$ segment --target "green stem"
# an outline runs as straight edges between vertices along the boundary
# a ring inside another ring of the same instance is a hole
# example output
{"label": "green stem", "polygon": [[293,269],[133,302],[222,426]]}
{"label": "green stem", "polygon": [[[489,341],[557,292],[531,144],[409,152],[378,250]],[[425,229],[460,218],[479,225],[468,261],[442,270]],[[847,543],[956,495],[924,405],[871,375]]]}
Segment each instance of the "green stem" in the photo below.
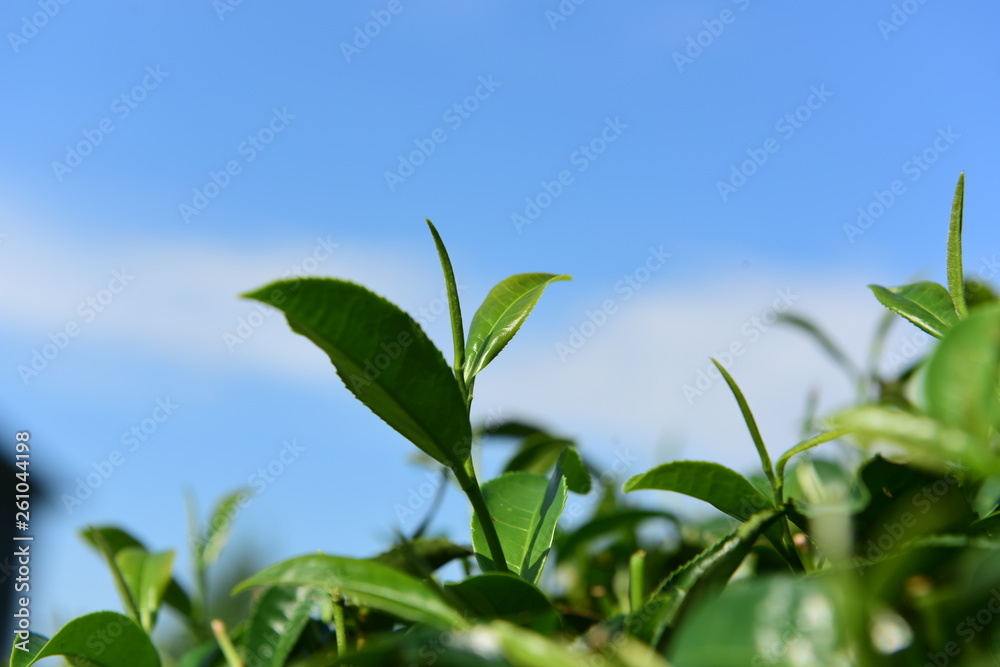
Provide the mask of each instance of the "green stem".
{"label": "green stem", "polygon": [[643,550],[638,550],[630,557],[629,566],[629,585],[630,613],[635,614],[643,606],[645,599],[644,585],[645,579],[645,564],[646,552]]}
{"label": "green stem", "polygon": [[478,518],[488,545],[495,570],[501,572],[508,572],[506,561],[500,541],[491,514],[483,496],[475,475],[475,471],[470,458],[465,466],[457,466],[452,469],[460,486],[470,500],[475,514]]}
{"label": "green stem", "polygon": [[228,635],[224,624],[220,619],[216,619],[211,622],[212,630],[229,667],[244,667],[244,664],[231,640]]}
{"label": "green stem", "polygon": [[338,656],[342,657],[347,653],[347,640],[343,598],[339,595],[333,594],[333,610],[335,626],[335,630]]}

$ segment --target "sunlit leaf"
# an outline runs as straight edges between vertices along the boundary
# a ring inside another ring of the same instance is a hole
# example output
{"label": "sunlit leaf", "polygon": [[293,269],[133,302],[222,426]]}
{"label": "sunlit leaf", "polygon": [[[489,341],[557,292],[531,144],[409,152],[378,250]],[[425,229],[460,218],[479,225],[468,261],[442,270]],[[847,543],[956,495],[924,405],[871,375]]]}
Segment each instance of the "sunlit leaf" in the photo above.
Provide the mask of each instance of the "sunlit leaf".
{"label": "sunlit leaf", "polygon": [[569,280],[570,276],[544,273],[526,273],[509,276],[493,287],[471,321],[466,350],[465,378],[467,383],[486,367],[516,334],[548,285],[556,281]]}
{"label": "sunlit leaf", "polygon": [[959,319],[950,295],[944,287],[936,283],[924,281],[899,287],[887,288],[877,285],[869,285],[876,298],[886,307],[903,317],[933,336],[941,338],[948,329],[957,323]]}
{"label": "sunlit leaf", "polygon": [[466,623],[460,613],[446,603],[430,585],[392,567],[370,560],[364,560],[320,554],[297,557],[268,567],[240,583],[233,589],[234,594],[255,586],[306,586],[323,590],[334,589],[359,604],[366,605],[407,620],[424,623],[436,627],[464,627]]}
{"label": "sunlit leaf", "polygon": [[[548,478],[532,473],[515,472],[504,474],[482,485],[482,492],[492,517],[506,560],[508,569],[531,583],[537,583],[551,548],[558,519],[565,506],[567,495],[565,478],[561,474]],[[476,556],[482,570],[486,572],[496,570],[478,516],[474,516],[472,523],[472,538]]]}

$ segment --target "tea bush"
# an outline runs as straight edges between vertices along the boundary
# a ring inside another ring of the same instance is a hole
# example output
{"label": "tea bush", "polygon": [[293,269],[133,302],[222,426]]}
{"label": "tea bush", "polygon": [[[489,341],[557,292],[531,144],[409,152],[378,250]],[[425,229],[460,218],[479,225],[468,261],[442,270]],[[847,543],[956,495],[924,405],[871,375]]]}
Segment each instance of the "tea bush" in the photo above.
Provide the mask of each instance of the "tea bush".
{"label": "tea bush", "polygon": [[[277,563],[244,580],[232,592],[254,591],[247,618],[230,629],[213,619],[206,601],[207,573],[225,545],[239,492],[223,499],[194,538],[194,595],[173,576],[173,551],[150,553],[137,538],[117,527],[88,527],[82,534],[106,560],[126,613],[103,611],[74,619],[52,637],[16,637],[10,665],[25,667],[46,656],[65,655],[72,664],[114,667],[251,667],[349,665],[435,665],[545,667],[585,665],[696,667],[991,664],[1000,658],[1000,477],[998,375],[1000,367],[1000,303],[990,287],[964,278],[962,259],[964,174],[957,184],[947,239],[947,286],[925,281],[897,287],[869,286],[888,310],[939,340],[929,354],[887,377],[877,364],[889,319],[879,328],[868,369],[860,370],[822,331],[797,315],[783,319],[816,339],[858,384],[858,405],[823,419],[807,416],[808,437],[773,460],[754,421],[750,403],[723,365],[715,364],[735,398],[761,462],[761,473],[748,477],[717,463],[672,460],[628,480],[621,491],[651,489],[688,495],[711,505],[725,517],[698,522],[626,503],[619,489],[603,483],[590,516],[563,531],[558,524],[569,494],[589,494],[595,484],[594,469],[571,441],[527,423],[511,422],[474,427],[469,416],[477,377],[515,335],[548,286],[569,276],[535,272],[507,277],[491,290],[465,330],[451,263],[437,230],[427,221],[443,267],[455,343],[451,366],[410,315],[359,285],[336,279],[281,280],[244,295],[283,311],[292,330],[310,339],[326,353],[348,390],[442,469],[467,496],[472,509],[471,534],[458,542],[423,536],[427,521],[386,552],[367,559],[316,553]],[[473,449],[486,437],[514,444],[503,474],[483,483],[475,470]],[[177,656],[149,638],[164,606],[182,620],[190,635],[189,649]],[[859,453],[836,462],[806,453],[835,440]],[[653,521],[670,525],[676,540],[652,540],[642,528]],[[449,582],[438,571],[451,562],[464,576]],[[539,586],[546,566],[557,571]]]}

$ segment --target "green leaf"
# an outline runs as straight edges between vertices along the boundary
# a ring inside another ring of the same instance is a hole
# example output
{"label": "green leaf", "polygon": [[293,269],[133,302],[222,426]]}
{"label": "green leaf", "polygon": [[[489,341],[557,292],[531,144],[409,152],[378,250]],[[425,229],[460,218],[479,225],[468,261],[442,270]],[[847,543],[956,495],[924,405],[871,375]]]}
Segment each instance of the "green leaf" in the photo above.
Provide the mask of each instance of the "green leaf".
{"label": "green leaf", "polygon": [[588,494],[592,488],[590,473],[575,447],[567,446],[561,455],[557,464],[561,469],[566,479],[567,489],[575,493],[583,495]]}
{"label": "green leaf", "polygon": [[141,616],[135,596],[115,558],[116,554],[104,540],[102,534],[91,529],[90,533],[94,544],[103,557],[111,573],[114,584],[127,614],[137,623],[141,623]]}
{"label": "green leaf", "polygon": [[27,667],[46,657],[63,656],[88,660],[97,667],[160,667],[160,661],[156,650],[147,634],[128,617],[114,612],[104,611],[81,616],[69,622],[40,648],[37,641],[33,642],[28,653],[15,649],[12,653],[10,667]]}
{"label": "green leaf", "polygon": [[[551,480],[533,473],[513,472],[504,474],[482,485],[482,492],[496,528],[509,570],[532,583],[537,583],[551,548],[557,521],[565,506],[567,497],[566,482],[562,474],[554,475]],[[485,572],[496,570],[478,516],[473,515],[472,524],[472,541],[480,567]]]}
{"label": "green leaf", "polygon": [[148,634],[152,632],[163,597],[170,582],[174,555],[173,550],[155,554],[138,547],[127,547],[117,552],[114,557],[138,611],[141,625]]}
{"label": "green leaf", "polygon": [[392,303],[353,283],[330,279],[307,278],[274,283],[244,296],[275,306],[284,312],[293,331],[309,338],[327,353],[348,389],[385,422],[437,461],[452,468],[463,465],[470,455],[471,430],[465,401],[457,381],[440,352],[412,318]]}
{"label": "green leaf", "polygon": [[914,463],[938,471],[945,469],[950,464],[960,463],[986,475],[1000,471],[1000,462],[995,455],[983,448],[982,443],[969,435],[965,430],[948,426],[931,417],[913,414],[882,406],[862,406],[837,415],[835,419],[838,426],[844,427],[863,439],[879,439],[888,441],[901,447],[912,458]]}
{"label": "green leaf", "polygon": [[727,383],[737,402],[756,448],[759,456],[764,474],[771,483],[773,488],[777,488],[774,469],[764,443],[749,406],[740,388],[725,368],[714,359],[712,359],[713,364],[717,367]]}
{"label": "green leaf", "polygon": [[[102,527],[92,527],[82,530],[80,534],[93,548],[98,548],[95,537],[95,533],[101,536],[113,556],[123,549],[130,547],[136,547],[146,550],[142,542],[126,531],[113,526],[104,526]],[[192,606],[189,595],[177,581],[172,578],[163,597],[163,601],[181,614],[186,619],[191,620]]]}
{"label": "green leaf", "polygon": [[[424,568],[432,572],[455,559],[472,556],[473,552],[467,547],[457,545],[444,538],[419,538],[414,540],[408,545],[397,545],[388,551],[373,557],[373,560],[419,578],[422,574]],[[422,561],[422,563],[414,563],[414,557]]]}
{"label": "green leaf", "polygon": [[947,249],[947,272],[948,286],[954,309],[960,318],[964,318],[967,314],[967,309],[965,297],[965,286],[962,253],[962,239],[964,196],[964,171],[959,176],[954,196],[950,219]]}
{"label": "green leaf", "polygon": [[244,644],[244,659],[247,664],[262,667],[282,667],[310,618],[310,612],[316,601],[315,590],[307,588],[272,587],[265,591],[256,601],[250,613],[248,627]]}
{"label": "green leaf", "polygon": [[831,579],[769,577],[740,583],[731,587],[719,598],[695,610],[678,632],[672,646],[671,657],[675,664],[687,667],[746,667],[750,665],[767,665],[771,667],[796,667],[800,665],[857,665],[857,651],[848,644],[847,631],[854,619],[863,623],[865,600],[848,601]]}
{"label": "green leaf", "polygon": [[723,587],[742,562],[760,536],[783,514],[779,510],[769,509],[756,514],[728,535],[673,572],[662,582],[644,607],[632,614],[630,624],[635,635],[656,647],[660,645],[668,629],[677,625],[682,617],[693,604],[712,596],[719,588]]}
{"label": "green leaf", "polygon": [[550,470],[557,461],[565,448],[572,445],[573,441],[563,438],[556,437],[544,432],[536,432],[525,437],[520,447],[504,468],[504,472],[512,472],[521,471],[544,475]]}
{"label": "green leaf", "polygon": [[365,605],[407,620],[442,628],[463,627],[467,624],[460,614],[446,603],[430,585],[392,567],[372,561],[321,554],[297,557],[268,567],[237,585],[233,590],[234,594],[255,586],[308,586],[324,590],[334,589],[361,605]]}
{"label": "green leaf", "polygon": [[9,667],[25,667],[29,665],[49,640],[46,636],[40,634],[32,631],[26,640],[15,635],[14,641],[11,650]]}
{"label": "green leaf", "polygon": [[997,391],[1000,374],[1000,304],[992,304],[974,310],[969,317],[953,327],[934,350],[927,363],[925,385],[925,393],[928,413],[947,425],[963,429],[984,442],[991,426],[1000,425],[1000,404]]}
{"label": "green leaf", "polygon": [[206,565],[211,565],[218,559],[230,536],[234,519],[240,506],[244,503],[247,496],[247,491],[240,490],[224,496],[216,506],[206,528],[204,541],[201,547],[201,560]]}
{"label": "green leaf", "polygon": [[947,330],[959,321],[951,297],[946,289],[938,283],[922,281],[912,284],[898,287],[888,288],[877,285],[869,285],[876,298],[887,308],[903,317],[933,336],[941,338]]}
{"label": "green leaf", "polygon": [[705,501],[723,512],[740,520],[746,520],[755,513],[774,504],[758,491],[745,477],[725,466],[711,462],[689,461],[677,461],[664,464],[631,478],[624,484],[623,491],[627,493],[637,490],[648,489],[678,492]]}
{"label": "green leaf", "polygon": [[539,474],[545,474],[555,465],[560,465],[567,480],[567,486],[570,491],[581,494],[589,494],[591,487],[590,473],[573,444],[572,440],[555,437],[543,432],[535,432],[525,438],[519,450],[506,465],[504,472],[524,471]]}
{"label": "green leaf", "polygon": [[536,586],[512,574],[495,572],[490,572],[468,578],[458,583],[447,585],[480,621],[498,619],[533,629],[544,634],[552,634],[561,624],[561,616],[548,599]]}
{"label": "green leaf", "polygon": [[494,286],[473,317],[466,346],[465,380],[467,384],[490,363],[515,335],[537,302],[546,287],[555,281],[570,280],[570,276],[544,273],[527,273],[510,276]]}
{"label": "green leaf", "polygon": [[442,267],[447,291],[454,346],[454,361],[453,366],[457,376],[460,380],[464,380],[463,371],[465,362],[464,331],[457,286],[451,262],[443,242],[434,225],[429,219],[425,219],[433,237]]}
{"label": "green leaf", "polygon": [[638,524],[650,519],[665,519],[680,527],[680,520],[672,514],[666,512],[651,510],[627,509],[620,510],[613,514],[592,519],[572,532],[558,537],[556,541],[557,557],[557,562],[563,562],[574,555],[581,546],[590,541],[609,534],[633,529]]}

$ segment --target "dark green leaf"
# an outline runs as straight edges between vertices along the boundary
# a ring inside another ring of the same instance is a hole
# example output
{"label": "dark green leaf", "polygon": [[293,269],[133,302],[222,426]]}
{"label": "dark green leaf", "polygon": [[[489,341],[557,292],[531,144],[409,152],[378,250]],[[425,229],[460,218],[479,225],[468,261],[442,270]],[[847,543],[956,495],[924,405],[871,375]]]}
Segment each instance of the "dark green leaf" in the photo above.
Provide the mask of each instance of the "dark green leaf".
{"label": "dark green leaf", "polygon": [[681,524],[675,515],[666,512],[651,510],[627,509],[620,510],[613,514],[593,519],[568,534],[558,537],[556,541],[557,561],[561,562],[573,556],[580,547],[590,541],[612,533],[632,530],[637,524],[650,519],[665,519],[678,526]]}
{"label": "dark green leaf", "polygon": [[[436,570],[455,559],[472,556],[473,552],[467,547],[457,545],[444,538],[435,538],[429,539],[419,538],[412,541],[408,546],[399,545],[371,559],[417,577],[422,577],[424,568],[432,572]],[[419,559],[422,563],[414,563],[412,555]]]}
{"label": "dark green leaf", "polygon": [[779,511],[770,509],[756,514],[726,537],[720,540],[674,572],[663,581],[645,606],[630,616],[630,625],[634,634],[654,646],[659,646],[668,628],[675,627],[684,613],[696,602],[710,597],[726,583],[742,562],[760,536],[783,514]]}
{"label": "dark green leaf", "polygon": [[742,475],[722,465],[713,462],[677,461],[661,465],[649,471],[630,478],[623,487],[623,491],[628,492],[643,489],[651,489],[678,492],[707,502],[721,511],[740,520],[746,520],[755,513],[774,504],[763,495]]}
{"label": "dark green leaf", "polygon": [[362,402],[394,429],[438,461],[453,468],[461,465],[469,458],[471,433],[465,401],[456,379],[440,352],[412,318],[390,302],[353,283],[330,279],[299,279],[274,283],[244,296],[275,306],[284,312],[293,331],[309,338],[327,353],[345,384]]}
{"label": "dark green leaf", "polygon": [[244,644],[244,659],[247,664],[259,667],[282,667],[298,640],[309,619],[310,612],[316,601],[315,591],[308,588],[273,587],[266,590],[256,601],[250,613],[248,627]]}
{"label": "dark green leaf", "polygon": [[70,621],[40,648],[33,642],[32,648],[36,653],[25,653],[15,649],[11,658],[11,667],[28,667],[43,658],[53,656],[65,656],[85,659],[97,667],[160,667],[160,661],[156,650],[146,633],[128,617],[114,612],[103,611],[86,615]]}
{"label": "dark green leaf", "polygon": [[505,467],[504,472],[512,472],[521,471],[544,475],[552,468],[565,448],[572,445],[572,440],[556,437],[543,432],[536,432],[525,437],[517,453],[510,459]]}
{"label": "dark green leaf", "polygon": [[592,488],[592,484],[590,474],[586,466],[575,447],[569,445],[562,453],[559,463],[565,477],[568,490],[578,494],[584,495],[589,493]]}
{"label": "dark green leaf", "polygon": [[[550,550],[557,522],[565,506],[567,495],[565,478],[560,474],[551,479],[532,473],[514,472],[504,474],[482,485],[482,492],[494,522],[509,570],[534,584],[538,581]],[[472,539],[478,562],[484,572],[496,570],[477,515],[472,522]]]}
{"label": "dark green leaf", "polygon": [[947,330],[959,321],[951,297],[946,289],[938,283],[924,281],[899,287],[887,288],[877,285],[868,285],[876,297],[885,307],[903,317],[933,336],[941,338]]}
{"label": "dark green leaf", "polygon": [[468,383],[491,362],[515,335],[537,302],[546,287],[554,281],[569,280],[570,276],[544,273],[525,273],[511,276],[503,280],[492,289],[473,317],[466,346],[465,378]]}
{"label": "dark green leaf", "polygon": [[233,590],[233,594],[255,586],[307,586],[323,590],[334,589],[356,602],[411,621],[424,623],[436,627],[464,627],[466,623],[460,614],[446,603],[430,585],[387,565],[372,561],[319,554],[297,557],[266,568],[241,583]]}
{"label": "dark green leaf", "polygon": [[561,623],[561,616],[541,591],[532,584],[512,574],[491,572],[468,578],[456,584],[448,584],[448,589],[455,593],[479,620],[500,619],[547,634],[553,633]]}

